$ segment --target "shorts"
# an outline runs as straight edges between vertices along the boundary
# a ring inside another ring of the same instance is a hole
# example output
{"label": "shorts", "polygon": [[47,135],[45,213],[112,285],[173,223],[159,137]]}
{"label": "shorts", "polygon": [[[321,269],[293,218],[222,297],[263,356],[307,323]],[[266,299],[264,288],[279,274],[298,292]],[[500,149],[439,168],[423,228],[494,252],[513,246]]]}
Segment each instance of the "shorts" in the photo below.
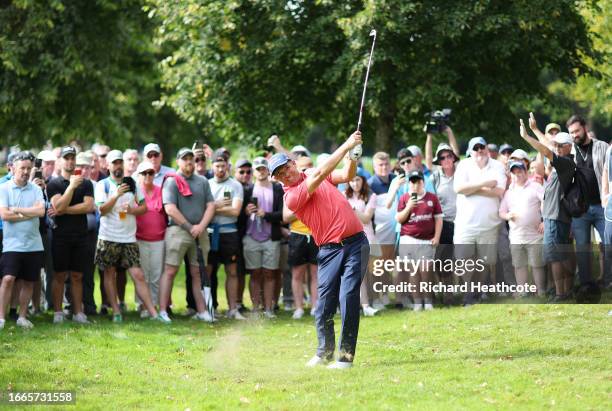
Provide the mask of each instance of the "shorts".
{"label": "shorts", "polygon": [[127,269],[135,267],[140,267],[140,256],[138,244],[136,242],[132,243],[120,243],[98,239],[96,253],[94,263],[99,266],[100,269],[105,270],[112,267],[119,269]]}
{"label": "shorts", "polygon": [[499,228],[498,226],[486,231],[474,232],[476,231],[463,232],[455,226],[453,241],[455,245],[455,258],[465,260],[476,258],[484,260],[486,265],[492,265],[496,263],[497,259],[497,244]]}
{"label": "shorts", "polygon": [[88,245],[85,239],[86,235],[84,233],[83,237],[61,236],[53,235],[51,247],[54,271],[57,272],[76,272],[83,273],[87,265],[88,249]]}
{"label": "shorts", "polygon": [[317,265],[317,257],[319,250],[317,245],[315,244],[314,239],[311,235],[307,235],[291,232],[289,238],[289,249],[288,262],[291,267],[307,264]]}
{"label": "shorts", "polygon": [[[165,245],[165,263],[172,266],[180,266],[185,256],[187,256],[191,266],[198,266],[196,243],[192,235],[182,228],[178,226],[171,226],[167,228],[164,241]],[[209,247],[209,241],[207,233],[203,232],[199,238],[200,246],[204,260],[205,265]]]}
{"label": "shorts", "polygon": [[435,249],[431,243],[431,240],[418,239],[407,235],[400,236],[398,251],[398,255],[403,259],[404,257],[410,260],[432,260],[435,255]]}
{"label": "shorts", "polygon": [[245,267],[248,270],[253,270],[261,268],[269,270],[276,270],[279,268],[280,254],[280,241],[276,241],[268,240],[261,242],[254,240],[250,235],[246,235],[243,239],[243,247]]}
{"label": "shorts", "polygon": [[13,252],[9,251],[3,253],[1,258],[2,276],[9,275],[25,281],[34,282],[40,278],[41,268],[44,263],[44,251],[28,252]]}
{"label": "shorts", "polygon": [[523,244],[510,244],[510,249],[512,257],[512,263],[515,268],[523,268],[528,266],[538,268],[546,266],[543,260],[543,244],[539,242],[535,243]]}
{"label": "shorts", "polygon": [[570,238],[570,234],[571,224],[556,220],[548,219],[544,219],[544,261],[547,263],[564,261],[569,259],[569,254],[572,249]]}
{"label": "shorts", "polygon": [[[208,256],[208,264],[213,265],[238,263],[237,262],[240,251],[240,238],[238,232],[233,232],[229,233],[220,233],[219,244],[219,249],[216,251],[209,251]],[[212,241],[212,234],[209,234],[209,240]]]}

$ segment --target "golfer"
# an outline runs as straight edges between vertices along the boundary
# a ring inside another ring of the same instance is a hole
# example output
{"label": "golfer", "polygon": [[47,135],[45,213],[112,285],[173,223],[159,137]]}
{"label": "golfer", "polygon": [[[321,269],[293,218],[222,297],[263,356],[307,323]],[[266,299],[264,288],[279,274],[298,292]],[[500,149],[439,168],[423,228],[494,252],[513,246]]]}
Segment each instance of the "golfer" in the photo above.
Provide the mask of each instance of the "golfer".
{"label": "golfer", "polygon": [[[351,367],[354,358],[358,333],[360,309],[360,285],[366,270],[369,256],[369,244],[363,230],[363,225],[356,216],[347,200],[335,186],[352,180],[356,174],[356,161],[350,160],[347,154],[352,148],[362,143],[361,132],[355,131],[320,167],[300,172],[296,167],[296,163],[283,153],[277,153],[269,160],[269,170],[272,176],[284,185],[285,194],[284,198],[287,209],[293,212],[312,232],[315,242],[319,246],[318,261],[318,288],[319,300],[315,313],[315,320],[318,339],[318,347],[316,355],[306,364],[310,367],[325,364],[333,359],[335,348],[334,322],[333,318],[339,303],[342,320],[342,328],[338,361],[330,364],[328,368],[343,369]],[[335,169],[346,155],[345,163],[343,169]]]}

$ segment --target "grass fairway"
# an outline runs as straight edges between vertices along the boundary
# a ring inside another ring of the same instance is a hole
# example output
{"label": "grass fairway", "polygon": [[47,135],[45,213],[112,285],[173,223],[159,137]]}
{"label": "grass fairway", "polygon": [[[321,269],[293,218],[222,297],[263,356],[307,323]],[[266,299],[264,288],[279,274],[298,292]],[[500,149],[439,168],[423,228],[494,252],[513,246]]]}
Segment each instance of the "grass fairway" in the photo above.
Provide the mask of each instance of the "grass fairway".
{"label": "grass fairway", "polygon": [[[35,329],[28,331],[17,329],[11,321],[0,333],[0,391],[70,390],[75,392],[79,409],[279,409],[474,409],[609,409],[612,398],[612,353],[610,305],[481,305],[468,308],[437,309],[431,312],[386,311],[378,317],[362,319],[355,367],[347,371],[305,368],[304,364],[314,352],[316,339],[311,317],[295,322],[288,312],[271,321],[253,319],[245,323],[222,321],[212,326],[177,316],[172,326],[138,319],[131,313],[123,324],[114,325],[106,318],[96,317],[90,326],[52,325],[50,315],[34,318]],[[172,299],[179,304],[184,301],[184,288],[177,286]]]}

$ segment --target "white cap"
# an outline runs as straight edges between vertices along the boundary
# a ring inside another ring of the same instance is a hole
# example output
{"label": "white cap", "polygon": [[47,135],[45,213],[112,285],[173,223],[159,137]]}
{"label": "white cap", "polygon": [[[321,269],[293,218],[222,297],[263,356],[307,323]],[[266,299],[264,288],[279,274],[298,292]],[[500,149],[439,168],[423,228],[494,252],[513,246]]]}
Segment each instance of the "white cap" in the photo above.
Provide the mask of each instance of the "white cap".
{"label": "white cap", "polygon": [[149,152],[154,152],[161,153],[161,150],[158,144],[154,143],[149,143],[144,147],[143,152],[144,157],[146,157]]}
{"label": "white cap", "polygon": [[515,158],[523,160],[529,160],[528,154],[523,150],[521,149],[516,149],[511,153],[510,158]]}
{"label": "white cap", "polygon": [[558,144],[570,144],[574,143],[572,138],[568,133],[564,132],[559,132],[553,137],[553,141]]}
{"label": "white cap", "polygon": [[311,154],[310,152],[305,146],[301,145],[296,145],[291,149],[291,153],[300,152],[305,152],[310,158]]}
{"label": "white cap", "polygon": [[41,151],[40,151],[37,157],[39,159],[43,161],[56,161],[57,159],[53,152],[48,150],[43,150]]}
{"label": "white cap", "polygon": [[108,163],[112,163],[117,160],[122,160],[123,162],[123,155],[121,151],[117,150],[111,150],[107,155],[106,159]]}
{"label": "white cap", "polygon": [[414,145],[411,145],[406,148],[412,153],[413,156],[421,156],[422,158],[422,152],[418,146]]}
{"label": "white cap", "polygon": [[152,163],[148,161],[142,161],[138,166],[136,171],[138,175],[139,174],[145,171],[150,170],[154,170],[154,167]]}

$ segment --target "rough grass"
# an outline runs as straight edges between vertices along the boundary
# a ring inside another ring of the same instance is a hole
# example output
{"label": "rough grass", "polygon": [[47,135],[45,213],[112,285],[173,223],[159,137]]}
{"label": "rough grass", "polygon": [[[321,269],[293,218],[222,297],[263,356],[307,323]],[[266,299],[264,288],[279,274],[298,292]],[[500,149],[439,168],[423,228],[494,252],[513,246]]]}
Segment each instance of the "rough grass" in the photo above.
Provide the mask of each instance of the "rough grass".
{"label": "rough grass", "polygon": [[[481,305],[468,308],[437,309],[431,312],[387,311],[376,317],[362,319],[355,367],[347,371],[305,368],[304,364],[314,352],[316,338],[311,316],[295,322],[284,312],[275,320],[252,319],[245,323],[230,322],[224,319],[214,325],[198,323],[180,316],[169,326],[139,318],[132,312],[122,324],[112,324],[108,318],[96,317],[90,326],[62,325],[53,327],[50,314],[34,318],[35,328],[29,331],[17,329],[11,321],[0,334],[0,391],[69,390],[76,392],[78,409],[228,409],[243,408],[266,409],[475,409],[609,409],[612,394],[610,305]],[[178,283],[173,296],[175,303],[184,304],[184,288]]]}

